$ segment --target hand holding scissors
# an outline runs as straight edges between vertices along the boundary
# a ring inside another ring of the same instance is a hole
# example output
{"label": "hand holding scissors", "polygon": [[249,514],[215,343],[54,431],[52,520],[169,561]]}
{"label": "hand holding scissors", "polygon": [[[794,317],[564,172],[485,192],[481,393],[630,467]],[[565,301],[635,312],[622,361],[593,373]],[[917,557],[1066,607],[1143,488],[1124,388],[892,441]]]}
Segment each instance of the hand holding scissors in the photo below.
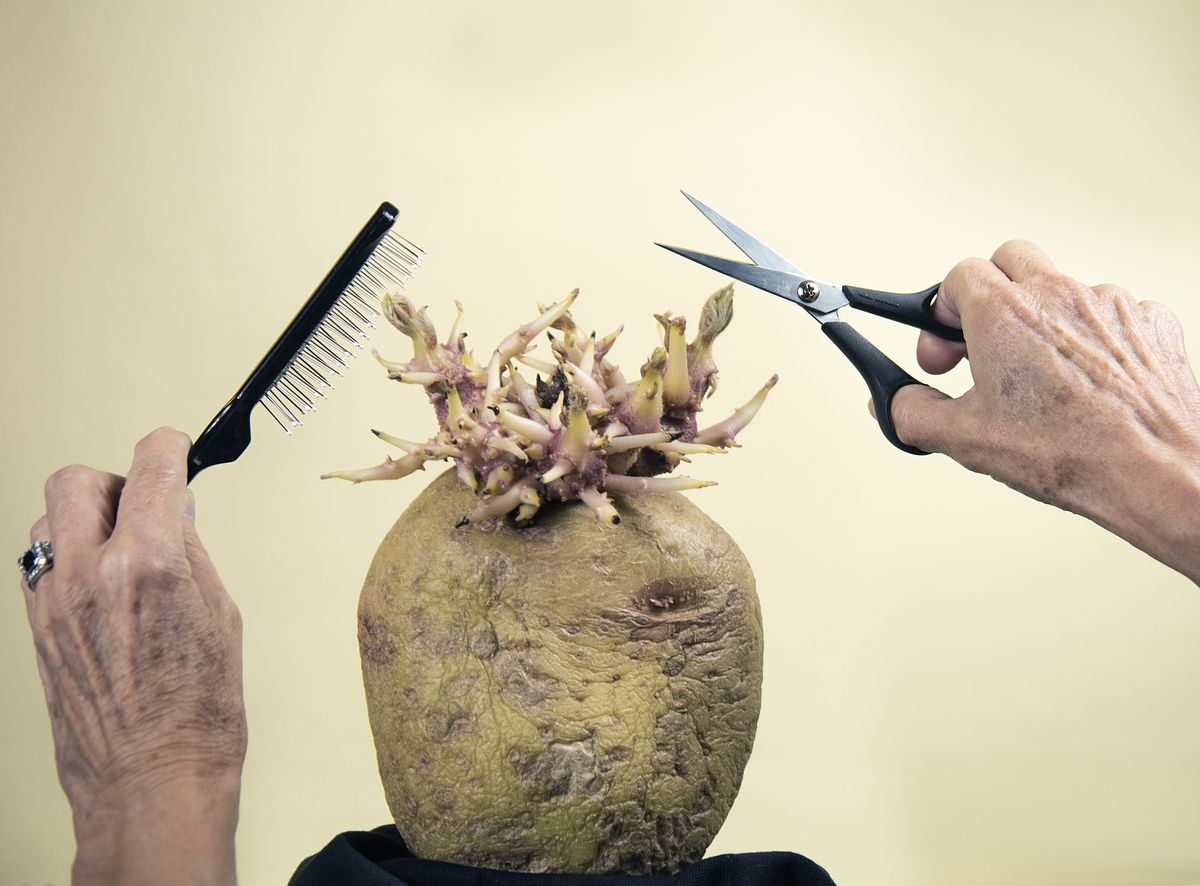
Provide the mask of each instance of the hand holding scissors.
{"label": "hand holding scissors", "polygon": [[[942,452],[972,471],[984,473],[1029,496],[1087,517],[1200,584],[1200,389],[1185,352],[1182,327],[1170,310],[1112,285],[1087,286],[1061,272],[1036,244],[1013,240],[1002,245],[989,260],[969,258],[956,265],[939,286],[908,295],[828,284],[804,273],[702,203],[688,198],[754,262],[736,262],[670,246],[665,248],[804,307],[861,373],[871,392],[877,421],[889,441],[907,453]],[[973,387],[955,399],[912,378],[837,316],[838,309],[850,305],[923,330],[917,353],[921,366],[932,373],[946,372],[967,354],[962,342],[970,341]],[[961,324],[961,329],[935,319],[936,314]]]}

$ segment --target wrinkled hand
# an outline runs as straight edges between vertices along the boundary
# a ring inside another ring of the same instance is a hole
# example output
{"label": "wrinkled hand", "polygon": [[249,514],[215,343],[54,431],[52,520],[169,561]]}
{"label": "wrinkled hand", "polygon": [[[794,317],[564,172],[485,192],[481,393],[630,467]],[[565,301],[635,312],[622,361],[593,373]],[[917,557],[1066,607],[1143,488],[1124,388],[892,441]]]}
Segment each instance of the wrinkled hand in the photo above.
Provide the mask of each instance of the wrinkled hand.
{"label": "wrinkled hand", "polygon": [[974,386],[956,400],[921,384],[901,389],[893,401],[893,418],[900,438],[918,448],[945,454],[973,471],[987,474],[1032,497],[1088,517],[1198,582],[1200,575],[1200,391],[1183,346],[1183,331],[1173,313],[1153,301],[1137,301],[1119,286],[1088,287],[1059,272],[1038,246],[1014,240],[1001,246],[989,263],[974,257],[958,264],[944,280],[934,308],[938,320],[963,329],[966,346],[921,333],[916,356],[925,372],[947,372],[969,353]]}
{"label": "wrinkled hand", "polygon": [[1181,325],[1167,308],[1152,302],[1139,302],[1117,285],[1088,287],[1060,273],[1037,245],[1010,240],[988,261],[971,258],[956,265],[942,285],[934,310],[939,321],[963,328],[966,345],[951,343],[922,331],[917,350],[918,362],[928,372],[945,373],[969,353],[974,386],[956,400],[924,385],[902,388],[893,399],[893,418],[901,440],[928,451],[944,453],[973,471],[985,473],[1026,494],[1093,519],[1169,565],[1200,582],[1200,390],[1186,356]]}
{"label": "wrinkled hand", "polygon": [[31,539],[52,540],[55,564],[25,596],[54,737],[58,774],[72,809],[78,847],[75,882],[231,882],[239,784],[247,737],[242,690],[240,617],[197,536],[186,479],[187,436],[162,428],[138,443],[127,479],[76,465],[56,472],[46,483],[46,515],[31,528]]}

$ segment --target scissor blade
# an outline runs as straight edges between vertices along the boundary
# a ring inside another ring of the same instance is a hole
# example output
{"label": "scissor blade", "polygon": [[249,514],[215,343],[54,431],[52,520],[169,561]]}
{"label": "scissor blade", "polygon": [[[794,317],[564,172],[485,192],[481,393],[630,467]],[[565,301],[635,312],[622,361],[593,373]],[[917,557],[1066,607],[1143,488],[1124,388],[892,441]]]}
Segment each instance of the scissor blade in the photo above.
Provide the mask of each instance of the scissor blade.
{"label": "scissor blade", "polygon": [[808,307],[800,302],[797,292],[799,285],[804,282],[805,278],[788,272],[743,262],[726,259],[678,247],[657,243],[662,248],[740,281],[793,302],[803,307]]}
{"label": "scissor blade", "polygon": [[804,275],[799,269],[741,228],[734,224],[698,199],[685,192],[680,192],[750,259],[762,268],[772,269]]}

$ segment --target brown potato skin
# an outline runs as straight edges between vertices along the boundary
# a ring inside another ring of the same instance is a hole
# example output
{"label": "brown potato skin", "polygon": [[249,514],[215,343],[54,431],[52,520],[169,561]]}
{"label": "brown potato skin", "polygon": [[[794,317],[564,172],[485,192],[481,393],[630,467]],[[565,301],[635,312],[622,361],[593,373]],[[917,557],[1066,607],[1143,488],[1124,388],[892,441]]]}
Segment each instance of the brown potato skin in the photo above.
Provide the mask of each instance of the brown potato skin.
{"label": "brown potato skin", "polygon": [[599,873],[668,873],[701,858],[733,804],[752,745],[760,706],[763,635],[754,579],[743,553],[721,528],[680,493],[613,496],[623,523],[605,527],[579,502],[545,507],[533,527],[454,525],[478,501],[449,471],[434,480],[398,519],[376,552],[359,601],[359,638],[368,709],[386,798],[401,834],[417,856],[498,869]]}

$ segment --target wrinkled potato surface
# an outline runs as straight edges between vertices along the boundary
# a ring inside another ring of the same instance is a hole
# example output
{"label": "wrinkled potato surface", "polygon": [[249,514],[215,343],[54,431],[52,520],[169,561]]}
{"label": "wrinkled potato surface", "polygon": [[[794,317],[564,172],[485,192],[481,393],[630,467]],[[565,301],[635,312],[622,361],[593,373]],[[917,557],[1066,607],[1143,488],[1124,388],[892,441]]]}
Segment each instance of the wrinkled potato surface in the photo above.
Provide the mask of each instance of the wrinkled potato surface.
{"label": "wrinkled potato surface", "polygon": [[388,804],[402,835],[417,856],[485,867],[534,871],[659,873],[674,871],[702,856],[733,804],[752,745],[760,704],[763,629],[753,576],[743,553],[721,528],[678,492],[616,496],[623,523],[606,527],[579,501],[545,509],[533,526],[454,526],[475,498],[449,471],[432,482],[399,518],[378,549],[363,587],[359,609],[359,638],[369,715]]}

